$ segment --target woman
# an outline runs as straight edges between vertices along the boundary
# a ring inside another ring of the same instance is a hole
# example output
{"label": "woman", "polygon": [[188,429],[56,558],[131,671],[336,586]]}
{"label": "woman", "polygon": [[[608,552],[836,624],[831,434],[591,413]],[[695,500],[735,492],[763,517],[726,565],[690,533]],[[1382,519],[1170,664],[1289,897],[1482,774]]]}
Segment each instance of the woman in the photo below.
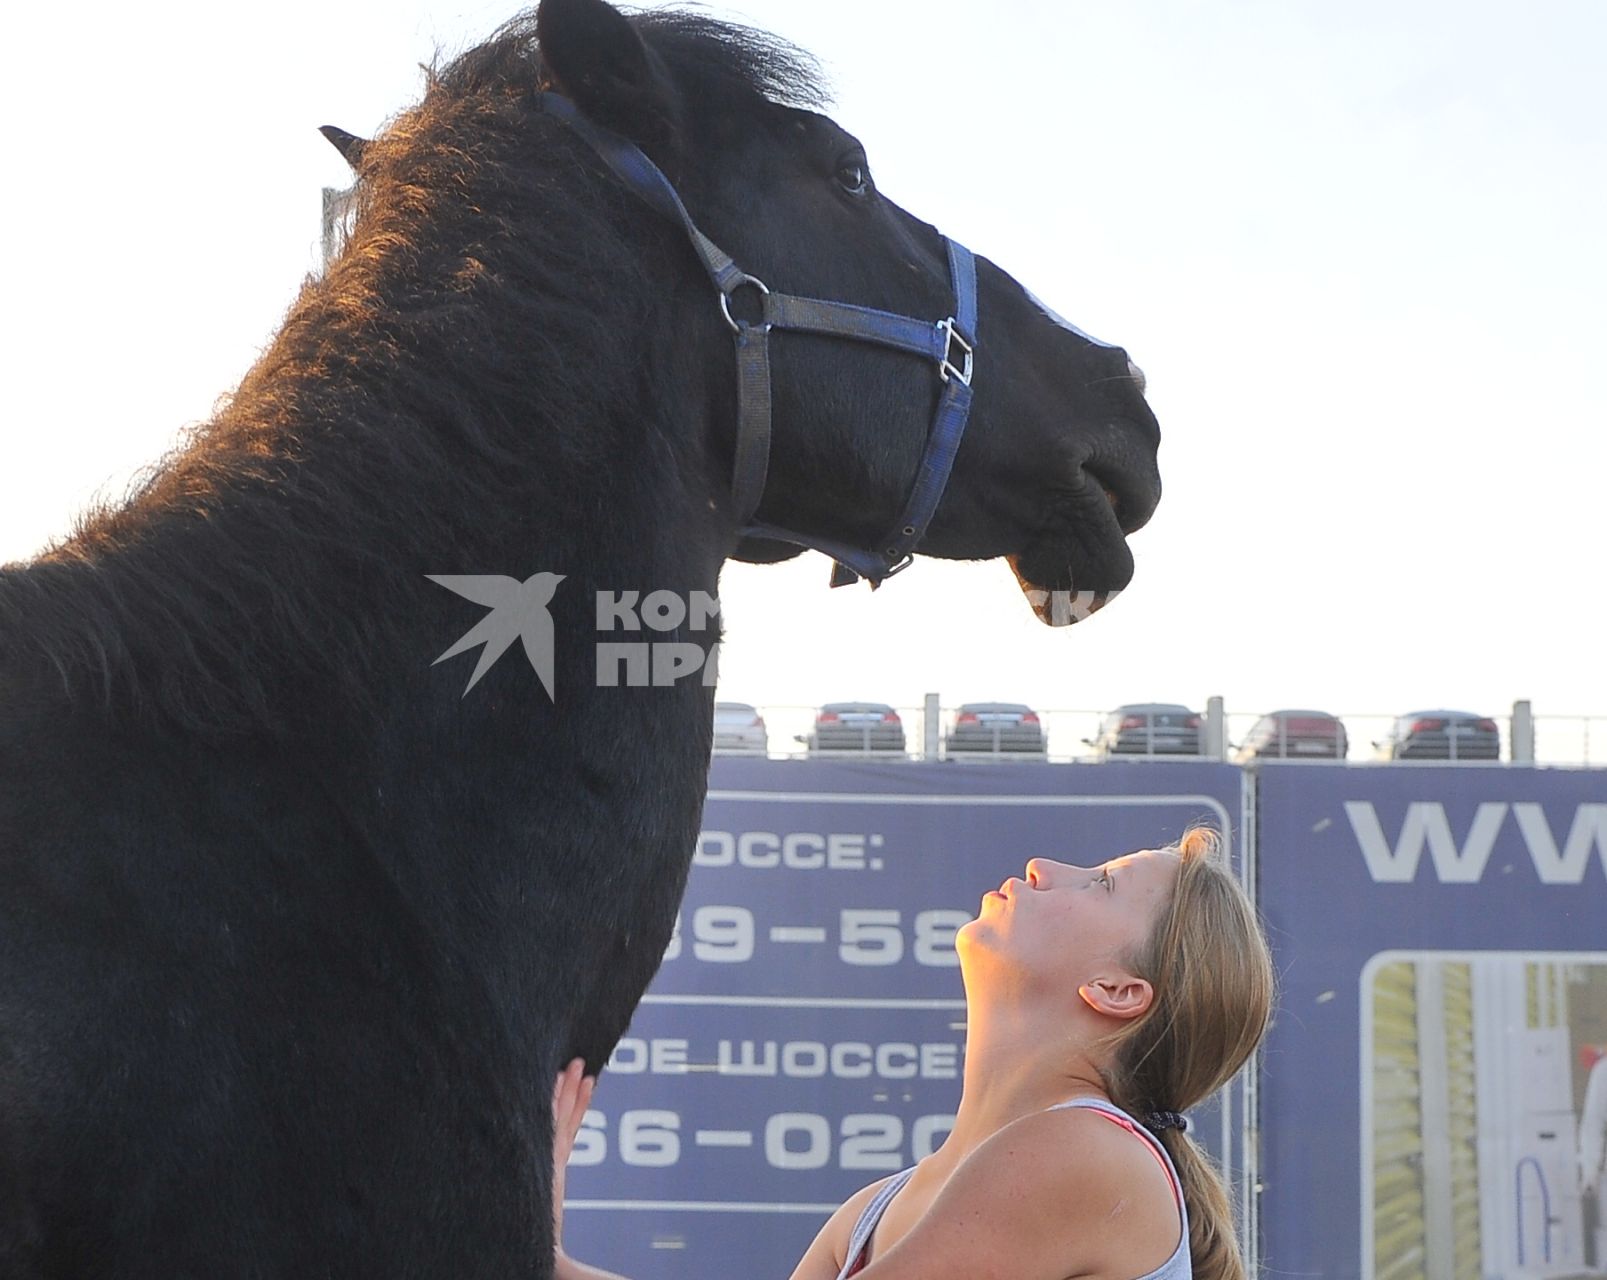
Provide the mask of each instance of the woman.
{"label": "woman", "polygon": [[[1071,1276],[1119,1280],[1243,1280],[1226,1190],[1209,1160],[1188,1137],[1183,1113],[1225,1084],[1253,1052],[1267,1024],[1275,981],[1254,908],[1218,858],[1217,833],[1194,828],[1176,846],[1127,854],[1092,869],[1040,859],[983,899],[979,914],[956,935],[969,1012],[964,1083],[954,1128],[940,1149],[912,1169],[861,1189],[829,1219],[793,1273],[793,1280],[985,1280],[1066,1280]],[[561,1213],[562,1171],[593,1085],[576,1061],[558,1078],[554,1103],[558,1167],[554,1198]],[[606,1280],[608,1275],[567,1258],[559,1237],[556,1280]]]}

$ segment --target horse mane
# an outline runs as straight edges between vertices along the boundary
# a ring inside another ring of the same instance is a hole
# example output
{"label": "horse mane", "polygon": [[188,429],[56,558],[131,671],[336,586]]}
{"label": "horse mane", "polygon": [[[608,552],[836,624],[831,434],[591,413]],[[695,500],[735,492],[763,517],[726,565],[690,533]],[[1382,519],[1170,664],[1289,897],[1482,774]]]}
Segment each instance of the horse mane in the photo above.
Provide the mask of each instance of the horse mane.
{"label": "horse mane", "polygon": [[[533,127],[541,66],[533,13],[526,12],[447,64],[426,69],[426,94],[364,149],[354,225],[344,255],[304,284],[277,336],[230,397],[115,499],[96,502],[32,562],[0,568],[0,675],[53,670],[69,698],[90,692],[107,709],[122,701],[185,733],[286,732],[300,711],[286,692],[378,716],[374,655],[401,652],[425,664],[397,587],[428,572],[520,571],[487,562],[473,514],[494,509],[544,558],[560,554],[613,503],[649,510],[667,500],[618,461],[650,452],[659,478],[680,461],[659,423],[607,418],[603,408],[641,395],[640,359],[622,311],[648,324],[657,306],[640,237],[647,216],[625,192],[574,180],[553,131]],[[811,58],[770,35],[679,10],[634,14],[637,30],[682,83],[734,109],[823,104],[828,99]]]}

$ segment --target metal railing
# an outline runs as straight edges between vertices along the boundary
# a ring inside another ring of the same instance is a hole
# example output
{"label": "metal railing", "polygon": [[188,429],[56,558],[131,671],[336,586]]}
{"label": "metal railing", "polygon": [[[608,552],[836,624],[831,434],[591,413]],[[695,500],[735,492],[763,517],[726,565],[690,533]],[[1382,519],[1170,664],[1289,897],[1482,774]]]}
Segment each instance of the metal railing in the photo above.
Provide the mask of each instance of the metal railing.
{"label": "metal railing", "polygon": [[[877,739],[885,740],[886,726],[865,725],[858,747],[822,749],[811,743],[818,707],[794,705],[759,705],[765,720],[770,758],[917,760],[948,759],[969,763],[1025,762],[1096,763],[1107,758],[1169,760],[1210,758],[1245,762],[1244,741],[1265,713],[1229,711],[1221,698],[1209,698],[1199,710],[1198,752],[1177,750],[1177,741],[1158,730],[1130,730],[1115,752],[1109,734],[1102,743],[1099,735],[1110,710],[1036,708],[1042,749],[1026,748],[1000,727],[991,745],[969,733],[962,750],[949,748],[958,708],[944,705],[940,696],[932,693],[922,705],[895,705],[903,735],[902,750],[877,746]],[[1498,760],[1468,759],[1457,735],[1448,735],[1445,757],[1392,761],[1403,766],[1448,763],[1493,765],[1524,764],[1607,767],[1607,715],[1535,715],[1527,702],[1518,701],[1506,715],[1487,717],[1498,726]],[[1398,712],[1335,713],[1347,737],[1344,760],[1354,764],[1388,760],[1385,744]],[[1333,764],[1333,757],[1284,751],[1280,759]],[[716,755],[760,755],[759,751],[716,748]],[[832,736],[845,736],[840,725]]]}

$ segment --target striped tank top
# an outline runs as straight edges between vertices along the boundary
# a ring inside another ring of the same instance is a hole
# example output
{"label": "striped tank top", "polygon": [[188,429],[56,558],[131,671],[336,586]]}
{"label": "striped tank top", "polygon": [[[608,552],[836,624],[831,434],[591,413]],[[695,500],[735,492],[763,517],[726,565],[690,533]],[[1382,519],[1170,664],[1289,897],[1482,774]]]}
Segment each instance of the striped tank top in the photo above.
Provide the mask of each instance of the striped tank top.
{"label": "striped tank top", "polygon": [[[1191,1280],[1192,1272],[1189,1248],[1189,1225],[1178,1175],[1164,1147],[1155,1136],[1147,1131],[1124,1112],[1101,1099],[1079,1098],[1058,1104],[1049,1110],[1076,1108],[1094,1110],[1144,1140],[1163,1166],[1168,1176],[1181,1219],[1181,1235],[1175,1251],[1162,1265],[1136,1280]],[[864,1209],[850,1237],[844,1265],[837,1280],[847,1280],[867,1265],[866,1252],[875,1229],[888,1206],[915,1172],[913,1165],[888,1180]]]}

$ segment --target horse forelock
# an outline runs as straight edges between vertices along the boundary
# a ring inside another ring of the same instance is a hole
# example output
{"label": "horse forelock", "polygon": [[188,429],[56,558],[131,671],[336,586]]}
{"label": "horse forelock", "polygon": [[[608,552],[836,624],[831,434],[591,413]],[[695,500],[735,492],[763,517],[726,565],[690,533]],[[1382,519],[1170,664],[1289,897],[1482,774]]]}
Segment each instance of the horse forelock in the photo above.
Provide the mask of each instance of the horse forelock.
{"label": "horse forelock", "polygon": [[824,72],[814,56],[772,33],[736,24],[721,22],[696,13],[667,9],[638,14],[636,23],[645,40],[694,90],[738,99],[748,93],[780,105],[824,110],[833,99]]}

